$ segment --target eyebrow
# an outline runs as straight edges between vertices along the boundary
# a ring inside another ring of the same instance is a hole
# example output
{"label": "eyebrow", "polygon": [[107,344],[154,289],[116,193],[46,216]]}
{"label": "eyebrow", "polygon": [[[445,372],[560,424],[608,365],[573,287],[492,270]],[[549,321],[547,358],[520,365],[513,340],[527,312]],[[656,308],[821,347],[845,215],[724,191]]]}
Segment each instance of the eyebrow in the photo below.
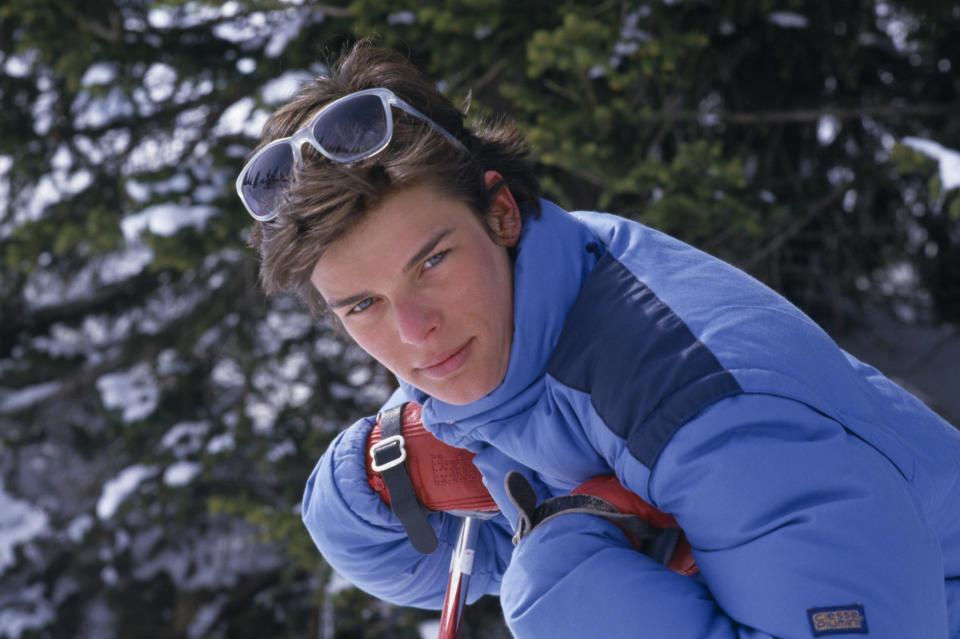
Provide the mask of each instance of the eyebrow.
{"label": "eyebrow", "polygon": [[432,235],[416,254],[415,253],[403,268],[402,271],[405,273],[411,270],[424,259],[430,255],[441,241],[454,231],[453,227],[448,227],[439,230]]}
{"label": "eyebrow", "polygon": [[[438,244],[454,231],[454,227],[448,227],[436,231],[410,259],[402,268],[402,272],[406,273],[414,268],[434,251]],[[349,296],[345,298],[328,301],[328,306],[335,309],[349,306],[353,306],[372,295],[368,292],[362,292],[357,294]]]}

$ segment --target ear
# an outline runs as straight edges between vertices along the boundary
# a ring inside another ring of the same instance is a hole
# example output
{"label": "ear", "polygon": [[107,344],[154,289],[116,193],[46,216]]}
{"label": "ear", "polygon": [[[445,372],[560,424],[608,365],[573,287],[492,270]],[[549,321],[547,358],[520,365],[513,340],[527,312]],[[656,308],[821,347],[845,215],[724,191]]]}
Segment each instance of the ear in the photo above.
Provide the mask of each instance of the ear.
{"label": "ear", "polygon": [[[498,239],[499,243],[508,248],[516,245],[520,238],[522,227],[522,216],[514,198],[508,186],[504,183],[498,189],[492,199],[486,218],[487,225]],[[499,183],[504,182],[502,175],[498,171],[485,171],[484,178],[486,186],[489,190]]]}

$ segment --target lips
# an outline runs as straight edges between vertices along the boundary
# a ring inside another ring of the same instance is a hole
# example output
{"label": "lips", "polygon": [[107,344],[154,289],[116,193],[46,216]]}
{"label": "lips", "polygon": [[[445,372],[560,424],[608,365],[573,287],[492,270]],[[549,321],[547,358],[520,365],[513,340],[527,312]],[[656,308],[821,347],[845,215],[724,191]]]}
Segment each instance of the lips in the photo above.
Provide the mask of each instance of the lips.
{"label": "lips", "polygon": [[442,353],[427,364],[416,369],[424,376],[433,379],[441,379],[449,376],[458,371],[464,364],[468,358],[472,349],[474,338],[471,338],[461,346],[449,351]]}

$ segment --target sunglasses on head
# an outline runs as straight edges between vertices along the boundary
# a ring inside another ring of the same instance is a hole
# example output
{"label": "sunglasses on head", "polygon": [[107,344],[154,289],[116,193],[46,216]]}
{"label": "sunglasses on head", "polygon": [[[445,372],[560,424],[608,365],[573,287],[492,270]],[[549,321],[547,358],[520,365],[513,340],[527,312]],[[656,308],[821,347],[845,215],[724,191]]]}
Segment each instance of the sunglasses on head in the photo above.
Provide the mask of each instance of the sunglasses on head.
{"label": "sunglasses on head", "polygon": [[336,163],[347,164],[371,157],[386,148],[392,138],[393,128],[392,105],[424,121],[463,151],[470,153],[461,142],[435,122],[385,88],[374,88],[349,94],[326,105],[302,128],[289,137],[277,139],[260,149],[244,166],[237,179],[236,186],[240,199],[253,218],[259,221],[267,221],[276,217],[276,206],[284,190],[290,183],[295,166],[302,162],[301,149],[303,143],[308,143],[321,154]]}

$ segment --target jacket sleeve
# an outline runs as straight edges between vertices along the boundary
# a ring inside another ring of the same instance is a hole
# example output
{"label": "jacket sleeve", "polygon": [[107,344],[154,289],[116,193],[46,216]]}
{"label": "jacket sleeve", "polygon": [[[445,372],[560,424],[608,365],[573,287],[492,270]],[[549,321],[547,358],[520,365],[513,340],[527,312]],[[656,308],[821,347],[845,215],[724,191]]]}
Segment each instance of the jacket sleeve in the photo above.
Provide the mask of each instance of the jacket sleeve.
{"label": "jacket sleeve", "polygon": [[[430,555],[422,555],[412,547],[400,522],[367,482],[364,457],[367,437],[375,422],[369,418],[359,421],[338,435],[321,458],[307,482],[302,508],[303,520],[313,540],[328,563],[356,586],[381,599],[400,605],[437,609],[441,608],[449,571],[451,553],[459,530],[460,518],[444,513],[434,513],[428,516],[440,540],[439,548]],[[512,548],[505,522],[495,519],[481,522],[476,557],[469,592],[471,602],[485,594],[498,594],[501,577]]]}
{"label": "jacket sleeve", "polygon": [[690,539],[701,574],[698,578],[680,577],[630,549],[621,533],[605,520],[588,515],[566,515],[547,522],[522,541],[504,579],[502,595],[509,625],[520,639],[559,636],[597,637],[630,636],[709,638],[814,637],[823,635],[868,633],[872,638],[947,637],[944,575],[938,542],[916,508],[908,482],[884,456],[832,420],[798,402],[765,395],[741,395],[718,402],[678,430],[650,472],[625,452],[614,466],[623,483],[675,517]]}

